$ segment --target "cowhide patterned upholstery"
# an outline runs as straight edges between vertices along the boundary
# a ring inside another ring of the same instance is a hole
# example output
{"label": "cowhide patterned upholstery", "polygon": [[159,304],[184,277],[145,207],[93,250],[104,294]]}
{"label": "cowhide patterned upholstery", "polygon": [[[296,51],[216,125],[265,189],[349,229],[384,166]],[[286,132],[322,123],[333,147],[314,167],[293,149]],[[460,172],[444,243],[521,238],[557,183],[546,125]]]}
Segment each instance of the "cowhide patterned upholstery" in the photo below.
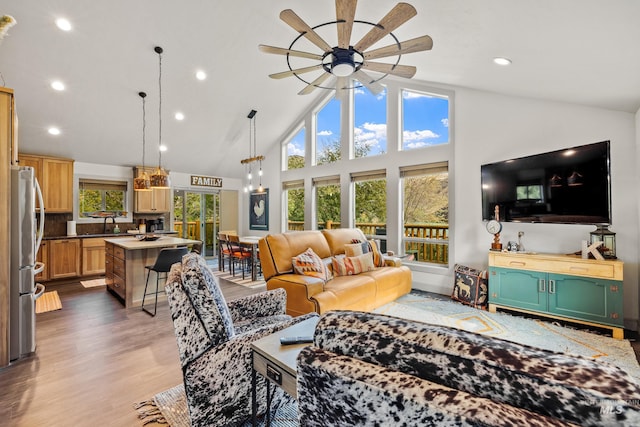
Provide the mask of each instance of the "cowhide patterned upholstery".
{"label": "cowhide patterned upholstery", "polygon": [[[190,253],[172,267],[165,287],[173,321],[181,362],[190,418],[192,426],[230,426],[239,425],[250,419],[252,390],[251,379],[251,342],[310,317],[304,316],[293,319],[285,314],[286,292],[281,289],[256,294],[226,303],[215,278],[202,257],[195,253]],[[263,414],[266,409],[266,384],[264,379],[258,375],[257,397],[259,414]],[[282,396],[282,391],[277,388],[273,401],[275,407]]]}
{"label": "cowhide patterned upholstery", "polygon": [[349,425],[565,425],[600,426],[640,426],[640,385],[625,372],[616,367],[588,359],[530,347],[453,328],[432,325],[376,314],[348,311],[335,311],[324,314],[316,329],[313,346],[303,349],[298,359],[298,379],[299,413],[301,426]]}

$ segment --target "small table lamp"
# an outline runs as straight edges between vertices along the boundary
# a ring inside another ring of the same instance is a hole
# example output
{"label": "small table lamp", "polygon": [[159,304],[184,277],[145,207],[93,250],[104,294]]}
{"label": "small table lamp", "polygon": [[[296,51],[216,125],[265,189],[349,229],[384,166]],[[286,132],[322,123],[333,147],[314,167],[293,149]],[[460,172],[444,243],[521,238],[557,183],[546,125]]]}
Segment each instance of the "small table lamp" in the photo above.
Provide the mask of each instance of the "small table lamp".
{"label": "small table lamp", "polygon": [[596,230],[590,233],[590,243],[592,244],[596,242],[603,242],[601,248],[601,252],[604,258],[612,259],[616,259],[616,244],[615,237],[616,233],[609,230],[607,226],[599,225]]}

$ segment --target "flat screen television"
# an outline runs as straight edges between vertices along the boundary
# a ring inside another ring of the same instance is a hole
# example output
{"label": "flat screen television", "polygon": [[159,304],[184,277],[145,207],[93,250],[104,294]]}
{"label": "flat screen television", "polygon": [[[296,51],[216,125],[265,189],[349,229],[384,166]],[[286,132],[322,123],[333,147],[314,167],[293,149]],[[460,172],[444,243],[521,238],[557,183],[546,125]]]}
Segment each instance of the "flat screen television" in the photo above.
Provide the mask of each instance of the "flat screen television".
{"label": "flat screen television", "polygon": [[483,165],[481,167],[482,193],[482,210],[483,220],[493,219],[496,205],[499,206],[499,221],[537,223],[588,224],[605,225],[611,224],[610,148],[610,141],[596,143]]}

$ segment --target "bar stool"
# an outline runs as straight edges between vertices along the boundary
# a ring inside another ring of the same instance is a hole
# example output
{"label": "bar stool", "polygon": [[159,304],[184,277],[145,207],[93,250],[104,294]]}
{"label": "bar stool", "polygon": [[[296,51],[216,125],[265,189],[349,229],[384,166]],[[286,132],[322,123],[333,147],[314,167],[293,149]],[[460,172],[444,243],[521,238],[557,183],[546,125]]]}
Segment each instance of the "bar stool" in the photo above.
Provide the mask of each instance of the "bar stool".
{"label": "bar stool", "polygon": [[[165,248],[161,249],[153,265],[144,266],[147,271],[148,269],[142,304],[142,310],[155,317],[157,309],[157,301],[159,290],[159,285],[160,273],[165,273],[165,279],[173,264],[181,262],[183,256],[188,253],[188,247],[179,247],[175,248]],[[156,286],[155,293],[152,292],[147,294],[147,290],[149,278],[151,271],[156,272]],[[145,300],[147,295],[151,295],[155,295],[154,308],[152,312],[145,307]]]}

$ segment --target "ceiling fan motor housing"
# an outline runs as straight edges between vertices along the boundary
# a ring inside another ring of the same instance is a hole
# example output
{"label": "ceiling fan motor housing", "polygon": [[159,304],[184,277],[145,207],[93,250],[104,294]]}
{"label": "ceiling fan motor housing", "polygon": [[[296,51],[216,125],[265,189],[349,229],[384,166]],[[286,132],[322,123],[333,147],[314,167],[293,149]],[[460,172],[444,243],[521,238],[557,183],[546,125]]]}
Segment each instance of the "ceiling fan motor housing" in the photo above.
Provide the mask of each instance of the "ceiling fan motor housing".
{"label": "ceiling fan motor housing", "polygon": [[[359,69],[362,64],[363,57],[350,46],[347,50],[339,47],[334,47],[331,53],[332,57],[331,66],[329,72],[338,77],[347,77],[349,76]],[[359,55],[361,59],[358,63],[355,59],[356,55]]]}

